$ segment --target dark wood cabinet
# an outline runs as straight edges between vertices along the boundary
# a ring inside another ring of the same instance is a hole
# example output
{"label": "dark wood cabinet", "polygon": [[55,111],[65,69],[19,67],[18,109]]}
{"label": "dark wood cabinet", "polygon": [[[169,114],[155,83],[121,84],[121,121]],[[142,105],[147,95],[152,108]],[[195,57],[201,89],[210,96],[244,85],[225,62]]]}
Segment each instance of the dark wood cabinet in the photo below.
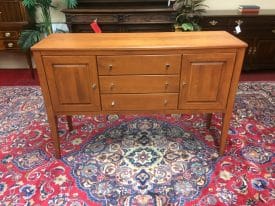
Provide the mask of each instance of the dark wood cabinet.
{"label": "dark wood cabinet", "polygon": [[3,0],[1,1],[0,2],[0,50],[18,50],[17,42],[20,32],[24,26],[28,25],[26,12],[20,0]]}
{"label": "dark wood cabinet", "polygon": [[[225,30],[229,32],[239,38],[248,43],[243,70],[247,71],[252,70],[258,70],[271,69],[275,71],[275,10],[262,10],[257,14],[240,14],[239,12],[226,10],[227,11],[220,10],[218,11],[208,11],[203,17],[200,22],[201,27],[202,25],[202,30],[207,30],[211,31],[216,30]],[[242,32],[236,32],[236,27],[239,26]]]}
{"label": "dark wood cabinet", "polygon": [[96,19],[101,28],[104,33],[109,32],[150,32],[173,31],[173,27],[175,20],[176,13],[172,8],[167,6],[167,0],[78,0],[78,7],[74,9],[67,9],[63,10],[66,16],[66,22],[69,28],[70,32],[92,32],[90,25],[90,23]]}
{"label": "dark wood cabinet", "polygon": [[[28,24],[28,18],[27,13],[25,8],[22,4],[22,0],[1,0],[0,3],[0,51],[3,52],[21,52],[21,51],[17,43],[20,33]],[[26,52],[26,57],[33,76],[34,78],[34,73],[33,71],[31,59],[30,52]]]}

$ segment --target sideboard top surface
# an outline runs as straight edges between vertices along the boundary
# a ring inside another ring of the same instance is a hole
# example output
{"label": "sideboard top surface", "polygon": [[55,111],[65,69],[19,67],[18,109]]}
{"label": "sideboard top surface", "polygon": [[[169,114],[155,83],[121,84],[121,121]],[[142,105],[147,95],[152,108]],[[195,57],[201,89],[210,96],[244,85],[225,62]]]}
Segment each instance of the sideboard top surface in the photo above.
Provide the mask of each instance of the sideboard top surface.
{"label": "sideboard top surface", "polygon": [[247,46],[247,44],[239,39],[224,31],[206,31],[202,32],[169,32],[147,33],[101,33],[97,34],[93,33],[79,33],[53,34],[44,39],[32,47],[32,51],[39,50],[85,50],[140,50],[163,49],[191,49],[214,48],[242,48]]}

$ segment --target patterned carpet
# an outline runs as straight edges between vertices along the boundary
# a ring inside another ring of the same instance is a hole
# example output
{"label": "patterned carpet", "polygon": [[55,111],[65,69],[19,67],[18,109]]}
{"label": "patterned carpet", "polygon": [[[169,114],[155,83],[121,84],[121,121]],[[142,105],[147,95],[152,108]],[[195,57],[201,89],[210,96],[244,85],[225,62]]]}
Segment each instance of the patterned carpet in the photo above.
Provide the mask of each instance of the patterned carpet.
{"label": "patterned carpet", "polygon": [[57,161],[53,156],[54,148],[51,139],[41,92],[39,86],[11,87],[0,87],[0,205],[53,205],[76,206],[81,205],[162,206],[195,205],[199,206],[230,205],[275,205],[275,163],[274,159],[275,143],[274,133],[275,111],[275,82],[248,82],[240,83],[229,133],[228,147],[224,156],[219,157],[217,153],[217,145],[221,124],[221,114],[214,114],[210,130],[205,127],[206,115],[181,115],[177,114],[165,115],[158,114],[152,115],[117,115],[73,116],[74,130],[69,133],[67,128],[66,119],[63,115],[59,119],[59,133],[61,137],[61,147],[63,158]]}

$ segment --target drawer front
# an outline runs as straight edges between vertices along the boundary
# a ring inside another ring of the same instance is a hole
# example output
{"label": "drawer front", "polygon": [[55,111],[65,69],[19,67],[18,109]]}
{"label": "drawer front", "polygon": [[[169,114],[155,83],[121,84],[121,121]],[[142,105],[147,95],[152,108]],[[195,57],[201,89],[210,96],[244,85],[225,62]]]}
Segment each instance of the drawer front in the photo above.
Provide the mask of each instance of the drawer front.
{"label": "drawer front", "polygon": [[204,17],[200,20],[200,24],[202,28],[202,30],[227,30],[229,26],[230,20],[229,18],[215,17]]}
{"label": "drawer front", "polygon": [[141,13],[139,14],[128,14],[123,17],[123,22],[128,23],[174,23],[175,20],[174,19],[171,15],[170,13],[149,13],[151,14],[145,13]]}
{"label": "drawer front", "polygon": [[17,43],[17,40],[4,40],[3,43],[5,49],[12,49],[10,50],[15,49],[19,49],[19,47]]}
{"label": "drawer front", "polygon": [[96,19],[97,19],[98,23],[116,23],[118,22],[118,18],[117,15],[115,15],[109,14],[111,15],[94,14],[81,15],[77,14],[79,15],[67,15],[67,18],[70,19],[70,22],[77,23],[81,23],[81,24],[85,23],[89,23],[89,24]]}
{"label": "drawer front", "polygon": [[0,31],[0,38],[3,39],[18,39],[19,35],[19,32],[17,31]]}
{"label": "drawer front", "polygon": [[125,75],[121,76],[101,76],[99,77],[100,85],[100,89],[101,93],[151,93],[174,92],[179,92],[179,75]]}
{"label": "drawer front", "polygon": [[123,56],[98,56],[97,59],[98,67],[98,71],[99,75],[115,75],[126,74],[124,75],[131,74],[178,74],[180,70],[181,62],[181,55],[125,55]]}
{"label": "drawer front", "polygon": [[178,99],[178,94],[176,93],[171,93],[163,94],[159,93],[161,94],[102,94],[101,96],[102,110],[108,111],[125,110],[154,110],[173,109],[177,109]]}

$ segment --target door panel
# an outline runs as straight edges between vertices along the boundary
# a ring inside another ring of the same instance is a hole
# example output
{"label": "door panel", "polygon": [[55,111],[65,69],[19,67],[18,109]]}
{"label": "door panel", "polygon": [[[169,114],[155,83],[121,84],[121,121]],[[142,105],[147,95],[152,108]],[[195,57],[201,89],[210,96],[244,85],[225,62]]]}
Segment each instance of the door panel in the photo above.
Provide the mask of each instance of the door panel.
{"label": "door panel", "polygon": [[235,53],[211,53],[207,54],[197,54],[183,55],[182,69],[181,76],[181,87],[179,103],[179,109],[222,109],[226,107],[227,97],[231,81],[232,71],[234,67],[235,57]]}
{"label": "door panel", "polygon": [[253,62],[255,65],[264,69],[265,68],[270,68],[274,69],[275,61],[275,39],[261,39],[256,41],[253,54]]}
{"label": "door panel", "polygon": [[98,85],[97,74],[96,61],[95,57],[71,56],[44,56],[43,59],[45,66],[45,70],[49,85],[49,89],[51,94],[53,106],[56,111],[81,111],[96,110],[100,109],[100,105]]}

